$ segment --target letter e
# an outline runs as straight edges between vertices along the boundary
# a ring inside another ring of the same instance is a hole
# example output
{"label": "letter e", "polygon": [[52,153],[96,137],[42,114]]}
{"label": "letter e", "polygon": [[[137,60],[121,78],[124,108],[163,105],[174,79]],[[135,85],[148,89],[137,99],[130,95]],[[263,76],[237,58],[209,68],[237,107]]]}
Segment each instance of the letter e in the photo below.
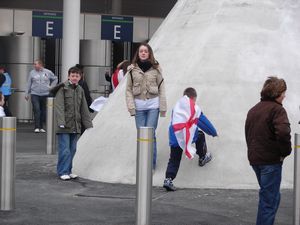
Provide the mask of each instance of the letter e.
{"label": "letter e", "polygon": [[48,32],[52,30],[53,30],[53,26],[49,26],[52,25],[53,25],[54,22],[52,21],[46,21],[46,36],[53,36],[53,33]]}
{"label": "letter e", "polygon": [[119,34],[122,32],[119,30],[121,27],[121,25],[115,25],[114,28],[114,39],[120,40],[122,38],[116,34]]}

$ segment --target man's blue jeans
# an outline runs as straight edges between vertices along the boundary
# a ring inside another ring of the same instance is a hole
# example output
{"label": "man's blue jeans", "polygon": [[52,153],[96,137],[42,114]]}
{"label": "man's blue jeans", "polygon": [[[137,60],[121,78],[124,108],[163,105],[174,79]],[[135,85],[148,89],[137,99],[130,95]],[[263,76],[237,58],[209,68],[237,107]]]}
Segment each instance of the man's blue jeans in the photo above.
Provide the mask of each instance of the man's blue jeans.
{"label": "man's blue jeans", "polygon": [[58,157],[57,172],[58,176],[67,175],[71,174],[72,172],[72,161],[76,151],[76,146],[77,142],[78,134],[74,133],[59,133],[58,136]]}
{"label": "man's blue jeans", "polygon": [[274,223],[276,213],[279,206],[280,200],[280,188],[282,172],[282,164],[276,164],[272,165],[268,165],[252,166],[256,174],[257,179],[260,187],[259,196],[259,200],[257,218],[256,225],[273,225]]}
{"label": "man's blue jeans", "polygon": [[35,128],[43,129],[43,124],[46,120],[46,106],[47,96],[41,96],[31,94],[31,100],[33,109],[35,124]]}
{"label": "man's blue jeans", "polygon": [[136,127],[137,129],[141,127],[153,127],[154,132],[153,137],[154,137],[154,141],[153,146],[154,146],[153,153],[153,169],[157,168],[156,167],[157,151],[156,137],[155,132],[155,131],[157,127],[159,114],[159,109],[151,109],[147,110],[136,110],[135,120],[136,122]]}

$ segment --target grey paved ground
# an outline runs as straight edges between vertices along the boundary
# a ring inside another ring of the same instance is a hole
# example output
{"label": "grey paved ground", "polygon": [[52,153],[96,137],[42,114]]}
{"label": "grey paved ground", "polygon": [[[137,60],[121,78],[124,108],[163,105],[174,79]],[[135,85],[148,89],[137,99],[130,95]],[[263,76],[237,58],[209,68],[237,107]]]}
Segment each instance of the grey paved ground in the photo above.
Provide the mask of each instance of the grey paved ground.
{"label": "grey paved ground", "polygon": [[[33,128],[30,124],[18,126],[17,143],[16,204],[16,209],[8,212],[0,211],[0,224],[44,225],[52,224],[61,225],[128,225],[135,224],[135,185],[109,184],[81,179],[65,182],[58,180],[55,174],[56,156],[49,156],[45,154],[46,148],[46,134],[33,134]],[[207,189],[181,189],[173,193],[166,193],[162,187],[153,187],[152,224],[158,225],[255,225],[257,190],[229,190]],[[293,196],[291,190],[282,190],[282,199],[276,222],[277,225],[292,225],[292,212]]]}

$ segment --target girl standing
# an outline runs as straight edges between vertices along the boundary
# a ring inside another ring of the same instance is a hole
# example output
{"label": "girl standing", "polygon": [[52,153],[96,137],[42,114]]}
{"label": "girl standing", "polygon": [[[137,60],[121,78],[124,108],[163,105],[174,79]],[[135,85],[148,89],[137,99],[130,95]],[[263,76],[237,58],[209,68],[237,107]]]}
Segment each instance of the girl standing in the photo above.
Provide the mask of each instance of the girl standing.
{"label": "girl standing", "polygon": [[143,43],[139,47],[132,61],[132,65],[128,66],[126,93],[126,101],[128,110],[131,116],[135,116],[136,128],[145,127],[154,127],[154,132],[153,167],[154,170],[156,166],[157,149],[155,131],[157,127],[159,113],[161,117],[165,117],[167,109],[164,82],[159,64],[154,57],[153,51],[149,44]]}

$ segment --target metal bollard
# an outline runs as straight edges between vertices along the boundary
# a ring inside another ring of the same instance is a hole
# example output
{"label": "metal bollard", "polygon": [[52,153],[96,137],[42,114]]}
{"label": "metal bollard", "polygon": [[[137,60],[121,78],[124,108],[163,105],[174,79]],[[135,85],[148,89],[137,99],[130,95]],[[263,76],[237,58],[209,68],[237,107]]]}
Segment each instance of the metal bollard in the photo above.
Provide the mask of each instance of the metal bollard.
{"label": "metal bollard", "polygon": [[295,138],[294,157],[294,223],[292,224],[296,225],[300,225],[300,177],[299,179],[300,173],[300,152],[297,151],[300,151],[300,134],[295,133]]}
{"label": "metal bollard", "polygon": [[15,165],[16,143],[16,117],[2,117],[0,119],[1,151],[0,158],[1,156],[0,175],[0,192],[1,210],[10,210],[14,209],[15,205]]}
{"label": "metal bollard", "polygon": [[54,120],[54,99],[56,99],[52,97],[48,97],[47,100],[47,149],[46,151],[47,155],[55,154],[55,141],[56,135],[55,137]]}
{"label": "metal bollard", "polygon": [[153,127],[142,127],[138,129],[137,144],[137,156],[136,179],[136,183],[137,187],[136,194],[136,225],[151,225],[151,218],[152,196],[152,175],[153,153]]}

